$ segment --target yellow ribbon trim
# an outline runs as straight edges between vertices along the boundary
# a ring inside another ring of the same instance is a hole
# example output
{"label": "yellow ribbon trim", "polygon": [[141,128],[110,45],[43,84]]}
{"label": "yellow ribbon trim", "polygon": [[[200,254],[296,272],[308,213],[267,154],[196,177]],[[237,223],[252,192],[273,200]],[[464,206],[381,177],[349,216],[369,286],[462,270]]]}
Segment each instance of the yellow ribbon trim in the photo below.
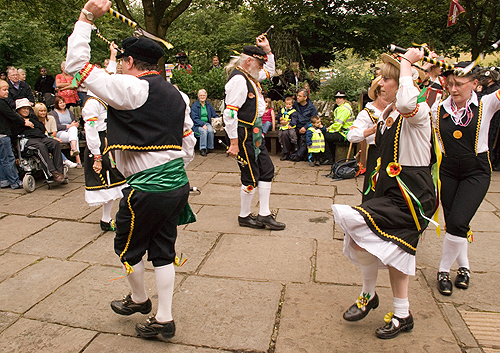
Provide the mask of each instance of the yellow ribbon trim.
{"label": "yellow ribbon trim", "polygon": [[[134,228],[135,218],[135,214],[130,203],[130,200],[134,192],[134,190],[132,190],[129,195],[127,199],[127,203],[131,214],[130,227],[129,236],[128,234],[127,242],[124,249],[120,255],[120,261],[128,249],[133,232]],[[127,272],[127,275],[133,273],[134,271],[131,265],[126,262],[127,261],[123,262]]]}

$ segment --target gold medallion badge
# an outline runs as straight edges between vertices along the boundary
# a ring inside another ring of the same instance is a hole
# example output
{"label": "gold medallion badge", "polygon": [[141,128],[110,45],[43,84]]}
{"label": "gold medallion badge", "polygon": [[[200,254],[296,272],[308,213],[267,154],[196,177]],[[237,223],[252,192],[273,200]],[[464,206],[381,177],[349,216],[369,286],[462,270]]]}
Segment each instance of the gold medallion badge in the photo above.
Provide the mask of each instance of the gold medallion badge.
{"label": "gold medallion badge", "polygon": [[394,121],[392,117],[388,117],[386,120],[386,122],[385,122],[388,127],[391,127],[393,125]]}
{"label": "gold medallion badge", "polygon": [[455,130],[453,133],[453,137],[456,139],[460,139],[462,136],[462,132],[458,130]]}
{"label": "gold medallion badge", "polygon": [[248,93],[248,98],[251,99],[252,99],[256,96],[251,92]]}

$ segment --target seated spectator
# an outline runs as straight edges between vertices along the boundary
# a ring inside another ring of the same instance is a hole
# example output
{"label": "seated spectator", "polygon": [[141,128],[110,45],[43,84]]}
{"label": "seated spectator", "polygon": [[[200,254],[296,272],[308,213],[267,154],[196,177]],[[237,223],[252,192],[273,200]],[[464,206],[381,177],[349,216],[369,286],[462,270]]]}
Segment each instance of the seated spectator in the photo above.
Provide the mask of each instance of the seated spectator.
{"label": "seated spectator", "polygon": [[11,140],[11,127],[15,127],[20,128],[24,126],[34,126],[30,121],[25,123],[24,119],[13,111],[5,100],[8,96],[9,92],[9,86],[6,81],[0,80],[0,187],[5,188],[10,187],[13,189],[21,188],[23,185],[19,178],[17,170],[15,166],[15,158],[12,151]]}
{"label": "seated spectator", "polygon": [[281,145],[283,154],[280,160],[289,160],[292,152],[294,152],[297,146],[297,134],[295,129],[298,117],[298,113],[293,107],[294,99],[291,97],[287,97],[285,100],[285,107],[280,110],[278,114],[278,119],[280,123],[278,134],[278,138]]}
{"label": "seated spectator", "polygon": [[298,139],[298,150],[289,158],[294,161],[299,161],[304,160],[307,156],[306,131],[310,123],[312,116],[318,115],[317,109],[309,98],[309,93],[307,89],[302,88],[298,91],[297,96],[297,100],[293,104],[293,108],[298,112],[298,117],[296,126],[296,130]]}
{"label": "seated spectator", "polygon": [[56,76],[56,86],[58,90],[58,95],[64,98],[66,103],[67,107],[74,107],[78,106],[79,99],[76,87],[72,87],[71,82],[72,84],[73,77],[69,75],[65,72],[65,60],[61,64],[61,69],[62,73],[57,75]]}
{"label": "seated spectator", "polygon": [[[61,143],[63,141],[57,137],[57,125],[55,119],[52,115],[47,115],[47,107],[42,103],[36,103],[33,109],[35,115],[39,120],[39,121],[43,123],[46,129],[47,136]],[[71,168],[76,168],[77,164],[66,158],[66,156],[62,153],[63,164]]]}
{"label": "seated spectator", "polygon": [[336,143],[345,142],[347,134],[355,118],[351,107],[347,99],[346,93],[343,89],[336,92],[335,98],[337,106],[333,113],[334,119],[332,124],[327,129],[325,136],[326,147],[325,150],[325,159],[332,162],[335,160],[335,155]]}
{"label": "seated spectator", "polygon": [[31,88],[28,84],[20,80],[19,77],[18,71],[15,67],[10,67],[7,71],[8,80],[9,86],[9,95],[6,101],[13,110],[15,107],[15,100],[23,98],[27,98],[32,106],[35,103]]}
{"label": "seated spectator", "polygon": [[311,118],[311,122],[306,132],[306,142],[308,149],[309,156],[308,157],[310,167],[320,166],[321,161],[323,154],[325,150],[325,140],[323,135],[326,130],[322,124],[320,116],[314,116]]}
{"label": "seated spectator", "polygon": [[7,83],[7,76],[6,72],[0,72],[0,80],[6,81]]}
{"label": "seated spectator", "polygon": [[71,148],[70,152],[70,156],[75,157],[77,168],[82,168],[81,160],[79,155],[80,153],[79,149],[78,130],[79,123],[73,113],[68,109],[64,98],[60,96],[56,96],[55,101],[55,109],[49,113],[55,118],[57,126],[57,137],[61,139],[63,143],[69,143]]}
{"label": "seated spectator", "polygon": [[21,81],[25,82],[26,80],[26,71],[23,69],[19,68],[18,71],[18,73],[20,81]]}
{"label": "seated spectator", "polygon": [[266,97],[265,101],[266,105],[266,110],[262,117],[262,131],[265,136],[271,127],[272,127],[272,131],[275,131],[275,122],[276,118],[275,113],[271,105],[272,103],[271,99]]}
{"label": "seated spectator", "polygon": [[202,89],[198,91],[198,99],[191,107],[191,117],[194,123],[193,130],[196,136],[199,136],[200,146],[200,152],[201,156],[206,156],[208,152],[214,148],[214,131],[211,122],[212,118],[218,117],[212,105],[207,100],[207,94],[206,90]]}
{"label": "seated spectator", "polygon": [[45,133],[45,127],[35,116],[30,110],[31,105],[27,98],[16,100],[16,109],[19,115],[24,118],[24,120],[32,123],[34,127],[26,127],[17,131],[17,134],[23,134],[28,140],[25,147],[34,151],[41,160],[41,165],[48,179],[59,183],[64,182],[65,178],[63,174],[63,165],[60,144],[52,138],[48,138]]}

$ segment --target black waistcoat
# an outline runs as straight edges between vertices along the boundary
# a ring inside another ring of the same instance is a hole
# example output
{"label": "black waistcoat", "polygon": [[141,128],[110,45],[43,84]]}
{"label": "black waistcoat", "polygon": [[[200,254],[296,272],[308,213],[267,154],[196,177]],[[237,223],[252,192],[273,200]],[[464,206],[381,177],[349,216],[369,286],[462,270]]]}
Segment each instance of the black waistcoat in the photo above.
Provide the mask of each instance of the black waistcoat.
{"label": "black waistcoat", "polygon": [[[460,126],[455,124],[452,118],[441,105],[438,108],[437,127],[437,131],[443,147],[443,152],[445,156],[469,155],[477,153],[477,143],[479,134],[479,130],[481,122],[482,104],[481,101],[479,107],[472,105],[470,106],[473,116],[469,124],[465,127]],[[462,120],[466,120],[465,116]]]}
{"label": "black waistcoat", "polygon": [[232,71],[229,80],[236,75],[240,75],[245,78],[248,92],[246,100],[243,105],[239,108],[238,113],[238,121],[246,125],[251,126],[253,125],[257,117],[258,107],[258,100],[257,93],[247,74],[237,68]]}
{"label": "black waistcoat", "polygon": [[107,150],[116,149],[139,151],[182,150],[183,129],[186,105],[179,91],[172,85],[156,74],[138,77],[149,82],[148,98],[142,106],[133,110],[118,110],[108,106],[107,130],[108,146]]}

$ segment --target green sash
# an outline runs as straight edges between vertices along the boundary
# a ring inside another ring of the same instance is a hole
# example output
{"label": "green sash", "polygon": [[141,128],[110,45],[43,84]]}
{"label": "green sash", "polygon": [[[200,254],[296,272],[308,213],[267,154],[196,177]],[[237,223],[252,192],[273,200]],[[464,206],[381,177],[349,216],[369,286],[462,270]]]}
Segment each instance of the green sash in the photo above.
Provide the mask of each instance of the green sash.
{"label": "green sash", "polygon": [[260,153],[260,147],[262,143],[262,117],[256,117],[255,121],[253,126],[239,122],[239,126],[241,127],[250,128],[252,136],[252,141],[254,150],[255,158],[256,162],[258,157]]}

